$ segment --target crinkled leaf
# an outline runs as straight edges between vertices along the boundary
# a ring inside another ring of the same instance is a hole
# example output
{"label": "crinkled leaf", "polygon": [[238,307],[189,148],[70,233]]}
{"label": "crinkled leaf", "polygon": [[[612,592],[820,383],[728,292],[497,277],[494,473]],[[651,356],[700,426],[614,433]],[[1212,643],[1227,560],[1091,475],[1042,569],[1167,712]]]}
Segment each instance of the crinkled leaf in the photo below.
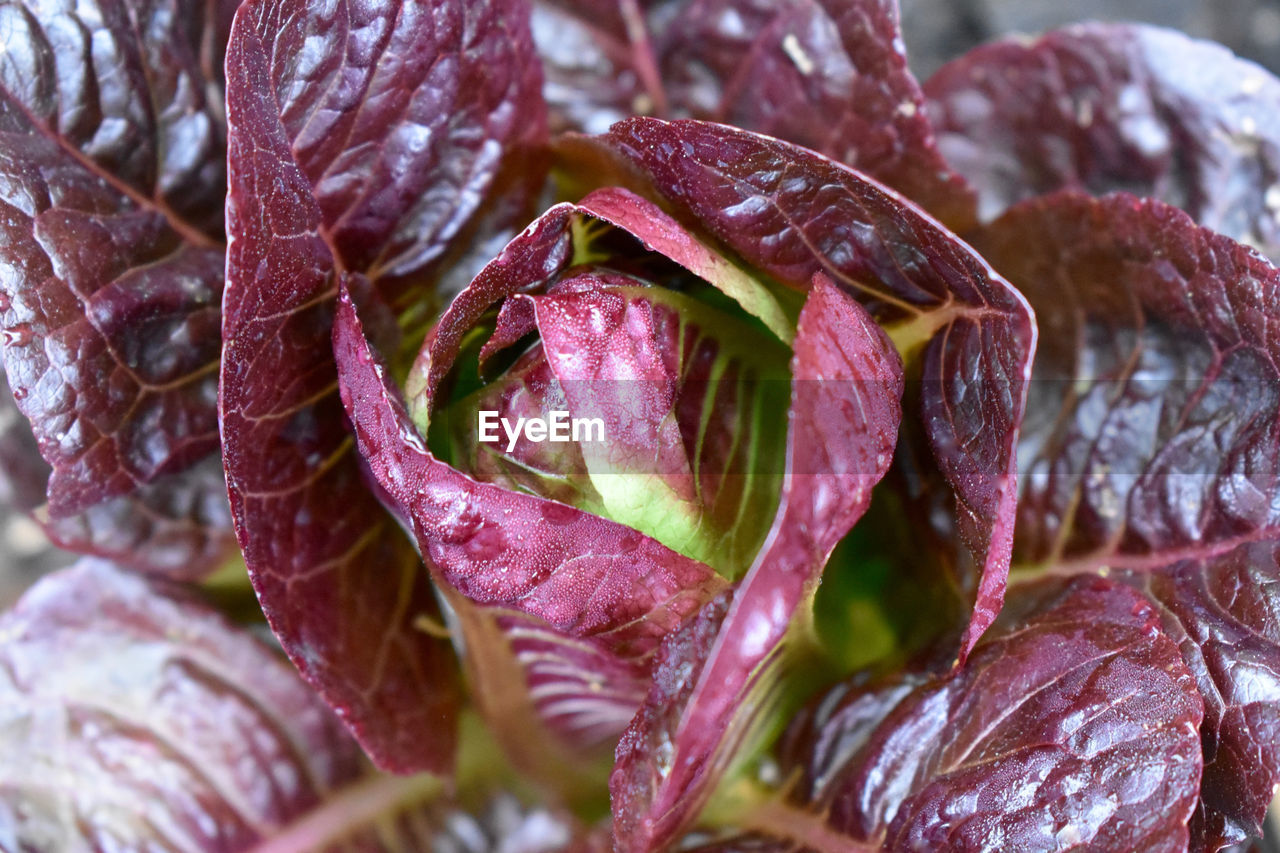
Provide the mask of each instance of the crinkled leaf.
{"label": "crinkled leaf", "polygon": [[938,154],[920,87],[907,66],[896,0],[693,0],[672,16],[659,41],[660,63],[673,111],[690,117],[727,123],[808,147],[858,169],[896,188],[956,229],[967,227],[975,215],[975,194]]}
{"label": "crinkled leaf", "polygon": [[234,551],[235,545],[220,458],[211,455],[182,473],[163,477],[131,494],[112,498],[69,516],[51,518],[44,507],[50,468],[41,457],[29,423],[21,416],[0,376],[0,500],[18,512],[32,513],[53,543],[69,551],[111,559],[121,566],[178,580],[198,581],[219,567]]}
{"label": "crinkled leaf", "polygon": [[171,587],[128,574],[103,561],[85,560],[74,568],[40,581],[0,622],[0,741],[0,846],[16,850],[128,849],[243,850],[274,833],[359,772],[358,752],[332,714],[276,655],[203,604]]}
{"label": "crinkled leaf", "polygon": [[324,8],[263,0],[240,7],[227,54],[230,185],[228,208],[229,253],[222,386],[222,425],[228,484],[239,535],[264,610],[294,662],[350,724],[379,764],[400,769],[445,768],[450,760],[456,685],[446,646],[413,627],[415,619],[436,609],[416,554],[365,486],[343,422],[331,353],[330,330],[337,271],[365,271],[392,295],[433,272],[498,180],[509,153],[518,161],[545,126],[524,7],[518,0],[365,6],[343,2]]}
{"label": "crinkled leaf", "polygon": [[[486,201],[501,207],[506,201],[490,197],[503,169],[522,165],[545,137],[545,111],[538,93],[541,83],[527,22],[527,5],[519,0],[463,3],[439,1],[428,3],[399,3],[369,7],[344,2],[294,18],[288,4],[258,10],[262,37],[279,37],[266,48],[264,78],[255,81],[259,93],[275,95],[282,132],[319,208],[322,231],[341,267],[392,281],[430,271]],[[517,181],[536,182],[535,170]]]}
{"label": "crinkled leaf", "polygon": [[1036,336],[1034,322],[1025,301],[967,246],[911,205],[865,178],[821,156],[772,139],[702,122],[632,119],[610,131],[610,143],[647,172],[659,190],[750,263],[795,288],[807,288],[815,273],[823,272],[865,304],[910,357],[923,342],[921,394],[922,415],[937,462],[956,494],[959,535],[982,573],[974,594],[976,610],[960,651],[963,656],[998,613],[1008,569],[1016,495],[1015,452]]}
{"label": "crinkled leaf", "polygon": [[224,133],[217,106],[205,100],[211,81],[200,61],[206,9],[194,0],[105,0],[65,9],[39,4],[8,3],[0,7],[6,50],[0,77],[0,321],[4,327],[4,360],[11,387],[53,469],[48,489],[51,513],[65,516],[184,468],[217,447],[216,407],[219,304],[223,280],[222,222]]}
{"label": "crinkled leaf", "polygon": [[1018,205],[978,236],[978,246],[1029,298],[1046,333],[1033,384],[1035,422],[1026,428],[1024,495],[1019,507],[1019,561],[1158,567],[1178,559],[1218,553],[1241,541],[1280,534],[1280,510],[1274,498],[1280,486],[1280,272],[1255,252],[1197,225],[1175,207],[1118,194],[1098,200],[1070,190]]}
{"label": "crinkled leaf", "polygon": [[360,451],[391,504],[413,532],[428,563],[442,582],[477,604],[515,610],[534,617],[557,634],[574,638],[620,662],[647,660],[663,637],[724,584],[708,567],[678,554],[633,529],[554,501],[469,478],[432,456],[407,414],[400,393],[390,384],[386,370],[372,351],[348,293],[339,300],[335,339],[343,400],[356,431]]}
{"label": "crinkled leaf", "polygon": [[198,581],[223,565],[237,551],[221,460],[211,455],[185,472],[161,478],[131,494],[102,502],[71,516],[51,518],[41,511],[35,515],[50,540],[60,548],[109,559],[124,567],[177,580]]}
{"label": "crinkled leaf", "polygon": [[1165,631],[1179,644],[1184,661],[1195,677],[1204,700],[1205,712],[1201,732],[1204,766],[1199,807],[1191,826],[1195,849],[1215,850],[1262,835],[1262,820],[1280,777],[1280,563],[1274,542],[1246,544],[1226,554],[1209,559],[1184,561],[1154,572],[1126,573],[1119,577],[1146,594],[1160,608]]}
{"label": "crinkled leaf", "polygon": [[1059,188],[1074,187],[1098,194],[1118,190],[1154,197],[1182,208],[1201,224],[1280,257],[1280,225],[1275,216],[1280,175],[1280,82],[1271,73],[1215,44],[1194,40],[1180,33],[1144,25],[1086,24],[1052,32],[1035,41],[1012,39],[980,47],[940,69],[925,85],[929,113],[938,128],[939,146],[948,161],[977,187],[982,217],[989,220],[1016,201]]}
{"label": "crinkled leaf", "polygon": [[11,511],[30,512],[45,502],[51,469],[40,455],[37,442],[29,424],[18,409],[3,374],[0,372],[0,502]]}
{"label": "crinkled leaf", "polygon": [[[1060,849],[1074,846],[1113,850],[1186,849],[1189,820],[1197,806],[1201,763],[1198,731],[1203,708],[1194,677],[1180,658],[1177,645],[1160,630],[1160,615],[1150,602],[1125,587],[1094,576],[1041,588],[1009,603],[1016,612],[983,639],[964,666],[945,679],[903,691],[885,687],[873,694],[844,693],[827,713],[801,797],[814,796],[813,807],[826,807],[830,825],[877,849]],[[869,729],[866,711],[878,717],[893,705],[884,721]]]}
{"label": "crinkled leaf", "polygon": [[556,128],[600,133],[627,116],[689,117],[728,123],[809,147],[877,177],[921,203],[958,229],[974,219],[975,196],[936,151],[920,88],[908,69],[899,30],[897,5],[891,0],[680,0],[658,3],[627,0],[615,4],[590,0],[544,0],[535,4],[534,33],[547,75],[546,92]]}
{"label": "crinkled leaf", "polygon": [[734,597],[713,642],[696,641],[691,649],[679,650],[677,641],[664,653],[677,675],[659,673],[644,707],[620,743],[617,768],[612,779],[615,841],[622,850],[662,850],[693,820],[753,727],[760,723],[789,632],[810,623],[812,598],[829,555],[868,507],[871,488],[889,468],[901,415],[902,367],[893,346],[865,310],[824,276],[818,276],[801,316],[792,359],[792,393],[787,441],[787,468],[779,510],[762,550]]}

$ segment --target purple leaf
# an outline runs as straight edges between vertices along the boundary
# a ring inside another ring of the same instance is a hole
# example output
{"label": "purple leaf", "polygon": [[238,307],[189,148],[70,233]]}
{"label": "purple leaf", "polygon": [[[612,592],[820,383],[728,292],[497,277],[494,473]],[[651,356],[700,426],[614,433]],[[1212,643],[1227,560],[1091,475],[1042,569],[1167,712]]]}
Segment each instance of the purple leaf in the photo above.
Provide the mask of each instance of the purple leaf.
{"label": "purple leaf", "polygon": [[196,582],[215,571],[238,553],[221,461],[217,456],[209,456],[183,473],[162,478],[131,494],[102,502],[74,515],[60,518],[49,518],[40,511],[35,516],[54,545],[74,552],[110,559],[123,567],[176,580]]}
{"label": "purple leaf", "polygon": [[664,118],[687,117],[728,123],[803,145],[871,174],[909,195],[958,229],[974,222],[975,195],[937,152],[919,85],[908,69],[899,30],[897,6],[892,0],[680,0],[660,4],[635,0],[607,4],[592,0],[543,0],[534,4],[534,33],[547,77],[545,90],[556,129],[603,133],[615,122],[637,114]]}
{"label": "purple leaf", "polygon": [[[611,743],[626,726],[643,700],[649,673],[648,659],[630,660],[612,653],[607,643],[584,643],[570,635],[552,628],[540,619],[518,611],[502,612],[493,609],[499,629],[508,642],[528,692],[533,711],[562,742],[590,749]],[[509,734],[525,738],[526,723]]]}
{"label": "purple leaf", "polygon": [[480,457],[497,457],[527,471],[540,463],[557,484],[567,472],[583,493],[574,504],[635,528],[733,579],[750,565],[773,513],[782,466],[780,444],[787,379],[788,348],[765,334],[697,300],[629,276],[602,272],[565,277],[545,295],[514,294],[503,307],[530,305],[542,344],[525,356],[548,365],[546,397],[521,393],[513,402],[506,383],[483,396],[476,406],[508,416],[509,403],[533,403],[537,417],[558,406],[574,419],[598,421],[601,439],[578,442],[575,460],[547,459],[544,445],[522,439],[511,453],[479,444],[474,429],[467,429],[464,446]]}
{"label": "purple leaf", "polygon": [[218,107],[205,99],[212,82],[200,62],[204,5],[182,0],[104,0],[63,12],[39,5],[8,5],[2,12],[7,56],[0,77],[0,316],[4,327],[4,364],[19,408],[33,424],[41,452],[53,468],[48,490],[51,514],[65,516],[185,468],[217,447],[216,405],[219,305],[223,279],[222,202],[225,189],[223,132]]}
{"label": "purple leaf", "polygon": [[732,601],[732,594],[725,592],[710,601],[694,616],[664,640],[657,654],[648,695],[618,744],[614,769],[610,778],[615,851],[659,849],[663,838],[676,838],[683,823],[696,814],[696,806],[688,816],[681,814],[679,824],[656,832],[645,819],[655,798],[661,791],[665,776],[674,769],[675,749],[674,737],[679,730],[682,718],[715,647]]}
{"label": "purple leaf", "polygon": [[901,191],[958,230],[972,225],[975,213],[975,194],[938,154],[919,85],[908,69],[895,0],[697,0],[685,4],[665,28],[659,41],[661,69],[673,109],[681,115],[729,124],[808,147],[866,173]]}
{"label": "purple leaf", "polygon": [[[372,471],[445,584],[467,598],[459,612],[492,611],[465,618],[471,634],[493,634],[484,619],[526,626],[507,635],[517,665],[490,650],[504,639],[468,640],[468,667],[491,693],[504,693],[510,682],[525,681],[531,697],[483,698],[485,707],[525,706],[575,746],[616,735],[642,699],[650,658],[660,640],[725,584],[707,566],[688,557],[700,542],[717,547],[722,560],[750,565],[777,494],[753,481],[735,488],[738,465],[754,465],[756,443],[770,444],[753,422],[781,406],[741,406],[736,385],[746,384],[745,396],[764,394],[750,385],[785,387],[787,349],[763,331],[692,297],[609,269],[658,261],[624,238],[620,256],[569,272],[575,254],[598,251],[592,242],[574,248],[575,235],[622,228],[662,254],[667,275],[674,261],[718,288],[788,339],[791,322],[768,290],[687,232],[650,202],[621,190],[601,190],[577,205],[556,205],[509,245],[455,300],[428,339],[408,383],[416,424],[409,422],[399,395],[371,365],[377,364],[351,310],[337,331],[344,396]],[[553,445],[521,440],[506,447],[484,448],[478,439],[477,412],[490,410],[509,418],[558,408],[600,417],[613,441]],[[517,357],[500,378],[443,411],[435,412],[437,391],[461,352],[463,339],[489,315],[494,332],[477,353],[482,365],[536,329],[543,340]],[[446,421],[450,456],[470,477],[428,453],[419,432]],[[559,717],[536,697],[555,694],[584,713]],[[558,661],[552,682],[524,663],[549,655]],[[728,449],[702,437],[700,429],[728,434]],[[713,377],[725,380],[708,413]],[[660,543],[672,533],[682,549],[679,554]],[[760,480],[776,481],[777,472],[766,467]],[[494,680],[484,669],[511,672]],[[485,668],[474,660],[478,654],[491,656]],[[614,244],[602,236],[599,251]]]}
{"label": "purple leaf", "polygon": [[[1073,846],[1119,850],[1185,849],[1188,842],[1187,822],[1197,807],[1201,762],[1198,732],[1203,707],[1195,682],[1171,640],[1160,631],[1157,609],[1134,591],[1094,576],[1040,589],[1010,601],[1009,616],[976,647],[966,664],[947,678],[903,692],[847,693],[825,717],[828,721],[801,794],[823,798],[811,806],[828,809],[829,824],[874,849],[1056,849]],[[866,711],[889,716],[869,730]]]}
{"label": "purple leaf", "polygon": [[1052,32],[1036,41],[1010,40],[980,47],[939,70],[925,85],[929,113],[938,127],[939,146],[947,160],[978,188],[982,218],[989,220],[1016,201],[1066,186],[1100,194],[1118,189],[1153,197],[1185,209],[1199,223],[1261,249],[1273,257],[1280,255],[1280,227],[1274,215],[1276,186],[1280,173],[1280,82],[1262,67],[1236,57],[1219,45],[1193,40],[1180,33],[1142,25],[1086,24]]}
{"label": "purple leaf", "polygon": [[5,378],[0,373],[0,502],[8,509],[28,513],[45,502],[51,469],[39,454],[38,444],[29,424],[18,410]]}
{"label": "purple leaf", "polygon": [[0,376],[0,500],[16,511],[33,514],[52,543],[69,551],[111,559],[125,567],[178,580],[199,581],[235,554],[235,545],[220,458],[211,455],[185,471],[162,478],[130,494],[105,500],[73,515],[50,519],[45,504],[50,468],[40,456],[30,425],[20,414]]}
{"label": "purple leaf", "polygon": [[809,625],[813,595],[828,557],[869,505],[871,488],[888,470],[901,417],[902,365],[888,338],[858,303],[820,273],[801,314],[792,361],[792,394],[787,442],[787,469],[779,508],[766,542],[733,598],[714,643],[696,642],[698,657],[671,648],[663,653],[685,674],[675,689],[658,674],[648,699],[619,746],[617,766],[612,781],[615,840],[621,850],[663,850],[698,813],[767,702],[758,694],[771,688],[769,671],[779,665],[792,624]]}
{"label": "purple leaf", "polygon": [[[659,253],[726,294],[770,329],[779,339],[789,343],[794,334],[790,321],[774,295],[743,269],[698,238],[652,202],[625,189],[613,187],[593,191],[578,204],[559,204],[549,209],[502,250],[451,303],[431,333],[405,385],[415,422],[422,424],[429,422],[429,408],[443,379],[458,357],[464,336],[474,328],[488,310],[516,293],[544,288],[574,263],[573,217],[584,214],[622,230],[639,240],[645,249]],[[503,330],[498,339],[509,345],[531,329],[532,312],[525,315],[525,327]],[[481,352],[482,359],[498,346],[497,342]]]}
{"label": "purple leaf", "polygon": [[[546,136],[545,111],[538,94],[541,84],[523,0],[491,0],[467,3],[438,0],[427,3],[398,3],[369,7],[347,2],[294,17],[290,3],[252,6],[256,30],[275,39],[264,49],[263,79],[254,81],[257,92],[275,96],[281,130],[319,208],[322,232],[338,265],[392,285],[405,278],[416,279],[433,269],[486,202],[504,204],[501,198],[488,198],[495,187],[505,190],[500,170],[523,167]],[[537,180],[531,169],[517,181]]]}
{"label": "purple leaf", "polygon": [[1020,561],[1054,563],[1058,571],[1100,565],[1156,568],[1177,560],[1221,553],[1241,542],[1280,535],[1280,511],[1273,498],[1280,486],[1280,315],[1280,272],[1252,250],[1197,225],[1174,207],[1121,194],[1095,199],[1077,192],[1065,191],[1018,205],[978,236],[977,245],[1026,294],[1047,334],[1033,384],[1035,422],[1026,428],[1024,495],[1019,507],[1018,548]]}
{"label": "purple leaf", "polygon": [[1247,544],[1223,555],[1206,560],[1188,560],[1154,572],[1125,573],[1121,579],[1145,593],[1160,609],[1166,633],[1179,644],[1184,661],[1194,675],[1204,698],[1205,712],[1201,731],[1204,765],[1199,808],[1191,825],[1194,848],[1215,850],[1262,835],[1262,821],[1280,777],[1280,568],[1275,542]]}
{"label": "purple leaf", "polygon": [[707,566],[682,556],[630,528],[553,501],[471,479],[431,456],[405,411],[403,401],[370,348],[348,295],[339,301],[335,338],[343,398],[356,431],[360,449],[379,485],[416,536],[421,552],[443,582],[477,604],[515,610],[537,618],[559,634],[576,638],[623,661],[644,661],[662,638],[724,585]]}
{"label": "purple leaf", "polygon": [[[434,421],[448,436],[447,458],[456,466],[482,481],[558,500],[629,526],[733,579],[748,568],[773,512],[782,466],[780,437],[788,383],[787,348],[743,317],[682,291],[713,286],[785,341],[794,336],[793,324],[771,290],[693,236],[653,204],[620,188],[592,192],[580,205],[555,206],[511,245],[453,302],[428,341],[407,384],[416,425],[426,434]],[[478,352],[482,368],[500,352],[536,330],[541,338],[495,380],[435,414],[437,388],[457,358],[465,332],[485,325],[484,316],[500,303],[491,335]],[[606,439],[561,444],[481,441],[479,417],[489,411],[514,422],[520,416],[546,416],[555,410],[599,425]],[[568,267],[580,255],[595,258],[590,264]],[[693,284],[672,261],[703,280]],[[642,241],[645,253],[616,228]]]}
{"label": "purple leaf", "polygon": [[447,647],[414,627],[415,619],[436,610],[416,552],[364,486],[337,395],[330,336],[337,272],[367,271],[374,282],[397,297],[435,272],[509,163],[520,161],[544,127],[531,42],[519,0],[478,3],[441,2],[373,7],[340,3],[323,11],[286,1],[253,0],[239,9],[227,55],[230,185],[228,208],[229,255],[221,399],[225,466],[238,533],[264,611],[296,666],[344,716],[375,760],[385,768],[443,770],[450,764],[457,685]]}
{"label": "purple leaf", "polygon": [[544,93],[549,109],[552,129],[557,132],[575,130],[601,134],[613,123],[635,113],[666,112],[665,94],[656,63],[645,6],[657,6],[644,0],[533,0],[532,31],[546,79]]}
{"label": "purple leaf", "polygon": [[974,596],[976,610],[959,652],[962,658],[998,613],[1008,569],[1016,495],[1015,452],[1036,336],[1032,315],[1024,300],[966,245],[911,205],[865,178],[821,156],[778,141],[729,128],[697,122],[633,119],[616,126],[609,137],[613,145],[647,172],[661,192],[749,262],[795,288],[806,289],[815,274],[823,272],[864,303],[909,358],[922,343],[921,411],[937,462],[956,493],[959,535],[982,573]]}
{"label": "purple leaf", "polygon": [[358,752],[331,713],[277,656],[214,611],[171,586],[144,580],[100,561],[84,560],[76,567],[40,581],[0,622],[0,705],[5,709],[0,769],[0,844],[11,849],[172,849],[214,851],[247,849],[310,809],[337,787],[359,774]]}

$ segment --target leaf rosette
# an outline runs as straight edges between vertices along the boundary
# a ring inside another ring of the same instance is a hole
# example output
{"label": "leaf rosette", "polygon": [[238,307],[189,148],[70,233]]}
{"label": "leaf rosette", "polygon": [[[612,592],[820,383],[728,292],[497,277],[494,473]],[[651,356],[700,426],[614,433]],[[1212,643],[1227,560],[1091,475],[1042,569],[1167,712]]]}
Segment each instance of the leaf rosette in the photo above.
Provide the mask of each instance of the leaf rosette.
{"label": "leaf rosette", "polygon": [[[641,193],[612,186],[551,208],[504,248],[449,305],[407,371],[382,346],[379,302],[357,275],[345,279],[333,328],[341,394],[371,479],[391,512],[410,530],[449,608],[477,703],[514,759],[529,773],[552,778],[572,767],[572,754],[620,739],[611,785],[617,843],[650,850],[672,843],[774,730],[788,704],[814,688],[815,594],[832,553],[864,514],[897,449],[907,369],[939,378],[914,392],[937,469],[959,503],[975,579],[963,596],[976,605],[960,653],[964,656],[998,609],[1007,567],[1012,454],[1034,335],[1025,303],[955,236],[892,191],[820,155],[774,139],[702,122],[641,119],[586,144]],[[958,366],[972,387],[941,380]],[[552,737],[528,738],[529,721],[538,721]],[[825,214],[853,224],[826,231]],[[728,163],[730,182],[711,180]],[[903,264],[911,255],[937,263]]]}
{"label": "leaf rosette", "polygon": [[[485,633],[475,620],[497,620],[496,643],[507,647],[540,718],[568,745],[579,747],[615,739],[644,699],[659,642],[735,581],[749,577],[795,543],[784,533],[797,483],[853,486],[848,494],[823,500],[860,506],[807,548],[818,569],[861,510],[891,460],[900,417],[901,363],[888,338],[854,299],[823,277],[807,297],[749,273],[646,199],[613,187],[549,210],[512,243],[458,296],[429,335],[400,392],[365,336],[354,288],[343,294],[334,331],[343,397],[369,468],[394,512],[411,528],[433,573],[454,605],[472,659],[482,654],[473,638]],[[841,436],[815,434],[813,446],[797,453],[793,442],[817,410],[844,425]],[[804,595],[799,587],[783,596],[789,614]],[[818,576],[810,565],[800,572],[810,594]],[[766,637],[768,651],[782,639]]]}
{"label": "leaf rosette", "polygon": [[[266,621],[316,696],[261,686],[257,673],[284,674],[172,588],[90,562],[24,601],[4,624],[21,727],[61,712],[67,724],[17,745],[9,803],[44,795],[24,785],[28,763],[104,781],[87,789],[109,806],[114,743],[134,754],[216,727],[199,710],[226,706],[270,737],[260,762],[233,741],[209,740],[209,797],[195,774],[156,807],[217,845],[308,850],[404,811],[405,846],[513,847],[541,821],[544,844],[616,850],[1218,849],[1256,835],[1280,774],[1279,396],[1276,79],[1217,48],[1144,26],[1096,24],[979,48],[920,85],[908,70],[893,0],[531,0],[308,4],[297,0],[98,0],[71,8],[16,0],[0,6],[14,59],[0,73],[0,299],[6,391],[0,390],[0,493],[37,518],[56,543],[133,569],[197,582],[224,560],[233,528]],[[111,707],[138,724],[107,741],[68,713],[97,701],[99,645],[150,667],[141,693],[208,694],[214,704]],[[485,724],[483,785],[537,791],[549,809],[467,824],[474,712]],[[460,800],[440,781],[355,780],[355,754],[321,699],[383,770],[454,773]],[[243,810],[226,793],[259,762],[281,772],[280,790]],[[100,831],[52,801],[28,826],[53,838]],[[72,666],[30,668],[29,662],[84,647]],[[253,666],[223,668],[210,648]],[[74,814],[107,814],[89,797]],[[560,202],[512,236],[552,196]]]}

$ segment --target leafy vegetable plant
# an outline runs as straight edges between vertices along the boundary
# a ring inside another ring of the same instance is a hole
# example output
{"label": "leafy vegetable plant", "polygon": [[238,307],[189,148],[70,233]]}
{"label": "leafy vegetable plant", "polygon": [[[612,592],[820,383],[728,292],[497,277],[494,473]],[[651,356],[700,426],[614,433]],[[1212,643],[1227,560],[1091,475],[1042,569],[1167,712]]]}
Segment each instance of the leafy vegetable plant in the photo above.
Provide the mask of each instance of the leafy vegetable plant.
{"label": "leafy vegetable plant", "polygon": [[81,562],[34,585],[0,622],[0,847],[5,849],[290,850],[1217,850],[1258,835],[1280,766],[1280,80],[1221,48],[1145,25],[1091,24],[976,48],[920,85],[909,71],[891,0],[416,0],[382,4],[291,0],[7,0],[0,5],[0,307],[4,331],[3,497]]}

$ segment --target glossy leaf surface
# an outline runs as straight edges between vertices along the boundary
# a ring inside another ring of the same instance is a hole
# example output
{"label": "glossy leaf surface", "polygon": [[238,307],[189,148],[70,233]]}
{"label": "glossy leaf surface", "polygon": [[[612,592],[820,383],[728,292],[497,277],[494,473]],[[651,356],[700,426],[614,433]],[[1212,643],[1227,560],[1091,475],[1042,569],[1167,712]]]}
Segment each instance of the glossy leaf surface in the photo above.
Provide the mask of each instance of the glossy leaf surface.
{"label": "glossy leaf surface", "polygon": [[4,357],[9,383],[53,470],[49,485],[50,511],[56,516],[68,515],[182,470],[217,447],[216,401],[219,311],[223,274],[221,231],[225,174],[220,106],[207,100],[217,83],[201,60],[205,20],[203,4],[181,0],[106,0],[61,10],[46,4],[6,3],[0,10],[7,51],[0,78],[0,320],[4,327]]}
{"label": "glossy leaf surface", "polygon": [[497,179],[505,157],[539,137],[543,123],[536,71],[529,68],[530,38],[520,2],[399,4],[375,7],[344,3],[321,9],[284,2],[251,2],[238,11],[227,56],[230,163],[228,290],[222,381],[222,426],[229,488],[240,540],[264,610],[294,662],[346,719],[380,765],[401,769],[445,769],[450,763],[456,684],[447,647],[412,626],[415,619],[436,609],[417,556],[363,483],[337,395],[330,337],[332,302],[342,270],[386,277],[388,291],[434,268]]}
{"label": "glossy leaf surface", "polygon": [[1020,562],[1159,567],[1179,559],[1217,554],[1244,540],[1275,537],[1280,531],[1274,496],[1280,485],[1280,344],[1275,332],[1280,273],[1252,250],[1201,227],[1172,206],[1119,194],[1099,200],[1066,191],[1020,205],[989,227],[977,241],[987,256],[1021,288],[1036,309],[1047,342],[1038,361],[1033,385],[1035,420],[1025,431],[1027,480],[1019,509],[1018,548]]}
{"label": "glossy leaf surface", "polygon": [[69,516],[50,518],[45,501],[51,470],[39,454],[35,436],[0,379],[0,498],[11,511],[31,513],[56,546],[70,551],[110,559],[128,568],[177,580],[199,581],[233,556],[236,547],[220,460],[211,455],[183,472],[163,477],[133,493],[103,501]]}
{"label": "glossy leaf surface", "polygon": [[103,502],[71,516],[51,518],[41,511],[35,515],[52,543],[69,551],[110,559],[124,567],[177,580],[199,581],[236,556],[237,549],[221,462],[217,456],[209,456],[183,473],[162,478],[131,494]]}
{"label": "glossy leaf surface", "polygon": [[661,68],[674,114],[730,124],[808,147],[872,176],[897,189],[958,230],[972,222],[975,204],[972,191],[938,154],[919,85],[908,68],[896,0],[696,0],[674,15],[660,39]]}
{"label": "glossy leaf surface", "polygon": [[[1038,849],[1079,846],[1107,849],[1186,849],[1187,823],[1197,805],[1201,763],[1198,730],[1204,708],[1194,680],[1172,640],[1160,631],[1160,614],[1152,604],[1128,588],[1099,578],[1083,578],[1060,585],[1045,586],[1010,603],[1017,610],[979,644],[964,666],[946,679],[902,690],[844,694],[826,716],[808,773],[809,793],[829,804],[829,824],[876,849],[898,850],[945,847]],[[877,726],[872,719],[889,711]]]}
{"label": "glossy leaf surface", "polygon": [[1277,747],[1280,724],[1280,570],[1275,542],[1247,544],[1214,559],[1182,561],[1159,571],[1123,574],[1122,579],[1148,596],[1159,607],[1166,633],[1178,643],[1184,660],[1195,677],[1206,706],[1201,732],[1204,766],[1199,807],[1191,825],[1194,847],[1215,850],[1262,835],[1262,821],[1280,775],[1280,751]]}
{"label": "glossy leaf surface", "polygon": [[803,631],[811,618],[812,597],[828,557],[869,505],[871,489],[889,467],[900,421],[901,363],[886,336],[854,299],[819,274],[801,315],[792,362],[792,394],[787,441],[787,468],[779,510],[764,546],[734,595],[714,643],[696,642],[693,652],[668,650],[663,653],[680,658],[678,689],[655,676],[655,687],[621,743],[611,787],[615,821],[615,840],[622,850],[662,850],[693,820],[765,708],[790,631]]}
{"label": "glossy leaf surface", "polygon": [[1156,198],[1184,209],[1200,224],[1257,247],[1274,258],[1280,253],[1280,227],[1275,216],[1280,175],[1280,80],[1261,67],[1237,57],[1220,45],[1194,40],[1180,33],[1144,25],[1084,24],[1052,32],[1035,41],[1009,40],[980,47],[939,70],[926,84],[929,114],[937,125],[940,148],[948,161],[978,189],[982,218],[990,220],[1014,202],[1060,188],[1077,188],[1097,194],[1118,190]]}
{"label": "glossy leaf surface", "polygon": [[959,535],[982,573],[974,591],[975,613],[960,654],[969,649],[998,613],[1008,567],[1016,496],[1015,453],[1036,336],[1031,312],[1020,296],[968,247],[915,208],[872,182],[819,155],[765,137],[706,123],[634,119],[614,127],[609,142],[644,170],[666,196],[751,264],[794,288],[807,289],[815,273],[822,272],[868,307],[878,322],[887,325],[909,361],[922,344],[921,412],[936,459],[956,495]]}

